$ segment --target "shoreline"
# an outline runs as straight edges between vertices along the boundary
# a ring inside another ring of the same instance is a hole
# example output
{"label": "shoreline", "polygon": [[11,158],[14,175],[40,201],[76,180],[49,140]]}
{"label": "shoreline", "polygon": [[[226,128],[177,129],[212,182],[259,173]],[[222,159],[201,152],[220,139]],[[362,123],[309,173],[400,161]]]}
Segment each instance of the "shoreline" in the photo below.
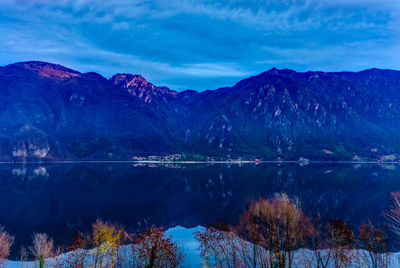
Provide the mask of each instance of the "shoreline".
{"label": "shoreline", "polygon": [[0,165],[3,164],[64,164],[87,163],[100,163],[98,164],[105,163],[126,163],[133,164],[137,163],[148,164],[298,164],[302,165],[317,164],[400,164],[400,161],[363,161],[341,160],[311,160],[307,161],[287,160],[262,160],[258,161],[250,160],[227,160],[205,161],[173,161],[151,160],[62,160],[58,161],[0,161]]}

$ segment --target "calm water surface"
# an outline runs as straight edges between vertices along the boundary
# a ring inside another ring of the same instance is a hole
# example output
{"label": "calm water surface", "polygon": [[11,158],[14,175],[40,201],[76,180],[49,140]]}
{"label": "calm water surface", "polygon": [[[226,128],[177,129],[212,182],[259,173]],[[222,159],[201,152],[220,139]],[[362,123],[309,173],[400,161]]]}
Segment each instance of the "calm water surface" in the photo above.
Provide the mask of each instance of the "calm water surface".
{"label": "calm water surface", "polygon": [[270,197],[277,192],[286,192],[289,196],[298,198],[305,213],[315,218],[318,214],[324,220],[336,218],[346,221],[356,230],[362,222],[370,220],[378,224],[386,224],[382,213],[390,206],[389,192],[400,191],[400,165],[352,164],[312,164],[305,166],[294,164],[201,165],[195,164],[178,165],[139,165],[107,163],[74,164],[0,164],[0,224],[16,236],[16,244],[13,251],[15,257],[21,245],[30,245],[32,232],[45,232],[50,234],[59,245],[68,245],[76,230],[89,231],[93,222],[98,218],[123,224],[129,231],[139,231],[152,225],[168,227],[179,225],[186,227],[203,226],[219,221],[224,221],[235,224],[248,203],[261,197]]}

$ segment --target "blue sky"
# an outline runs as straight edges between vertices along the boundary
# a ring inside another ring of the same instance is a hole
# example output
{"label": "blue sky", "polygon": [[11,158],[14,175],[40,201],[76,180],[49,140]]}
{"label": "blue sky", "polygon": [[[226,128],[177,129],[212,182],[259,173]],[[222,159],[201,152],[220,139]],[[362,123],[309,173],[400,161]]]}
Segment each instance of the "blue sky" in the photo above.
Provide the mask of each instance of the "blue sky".
{"label": "blue sky", "polygon": [[192,89],[199,90],[212,89],[233,84],[245,77],[256,74],[273,67],[293,69],[299,71],[315,70],[332,71],[350,70],[355,71],[374,67],[381,68],[400,69],[400,0],[284,0],[234,1],[161,0],[157,1],[113,0],[102,1],[86,0],[19,0],[2,0],[0,4],[0,65],[27,60],[39,60],[57,63],[83,72],[95,71],[108,78],[118,72],[141,74],[156,85],[165,85],[175,90]]}

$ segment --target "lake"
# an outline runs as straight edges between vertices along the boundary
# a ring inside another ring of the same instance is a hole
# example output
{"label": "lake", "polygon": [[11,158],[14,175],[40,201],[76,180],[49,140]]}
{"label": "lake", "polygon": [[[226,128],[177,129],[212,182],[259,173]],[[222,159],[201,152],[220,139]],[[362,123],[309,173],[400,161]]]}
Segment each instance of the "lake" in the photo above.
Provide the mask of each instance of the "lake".
{"label": "lake", "polygon": [[256,164],[168,164],[95,163],[58,164],[0,164],[0,224],[16,237],[11,257],[16,258],[21,245],[30,245],[32,232],[45,232],[54,238],[57,245],[69,245],[76,230],[89,231],[93,222],[98,218],[123,224],[129,231],[140,231],[153,225],[167,228],[179,225],[186,227],[204,226],[220,221],[235,224],[248,203],[261,197],[271,197],[276,193],[285,192],[291,197],[297,197],[305,214],[325,220],[337,218],[348,222],[355,230],[364,222],[368,220],[381,225],[385,224],[383,213],[390,205],[390,192],[400,191],[400,165],[354,164],[342,164],[322,163],[305,165],[280,163]]}

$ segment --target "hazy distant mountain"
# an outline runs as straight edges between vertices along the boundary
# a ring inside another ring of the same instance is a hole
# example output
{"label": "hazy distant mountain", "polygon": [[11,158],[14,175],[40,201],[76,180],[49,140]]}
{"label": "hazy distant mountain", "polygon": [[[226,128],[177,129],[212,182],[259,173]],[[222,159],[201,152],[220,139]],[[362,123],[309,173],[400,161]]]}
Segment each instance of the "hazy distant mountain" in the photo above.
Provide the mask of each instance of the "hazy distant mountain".
{"label": "hazy distant mountain", "polygon": [[338,73],[316,72],[298,73],[294,71],[273,69],[241,81],[234,86],[201,92],[191,91],[176,92],[165,87],[157,87],[147,81],[140,75],[118,74],[108,80],[96,73],[80,73],[62,66],[43,62],[23,62],[0,67],[0,159],[13,161],[24,160],[127,159],[135,155],[157,155],[177,153],[199,154],[213,156],[250,157],[294,159],[301,157],[312,159],[341,159],[376,158],[400,152],[400,71],[371,69],[356,73],[346,72]]}

